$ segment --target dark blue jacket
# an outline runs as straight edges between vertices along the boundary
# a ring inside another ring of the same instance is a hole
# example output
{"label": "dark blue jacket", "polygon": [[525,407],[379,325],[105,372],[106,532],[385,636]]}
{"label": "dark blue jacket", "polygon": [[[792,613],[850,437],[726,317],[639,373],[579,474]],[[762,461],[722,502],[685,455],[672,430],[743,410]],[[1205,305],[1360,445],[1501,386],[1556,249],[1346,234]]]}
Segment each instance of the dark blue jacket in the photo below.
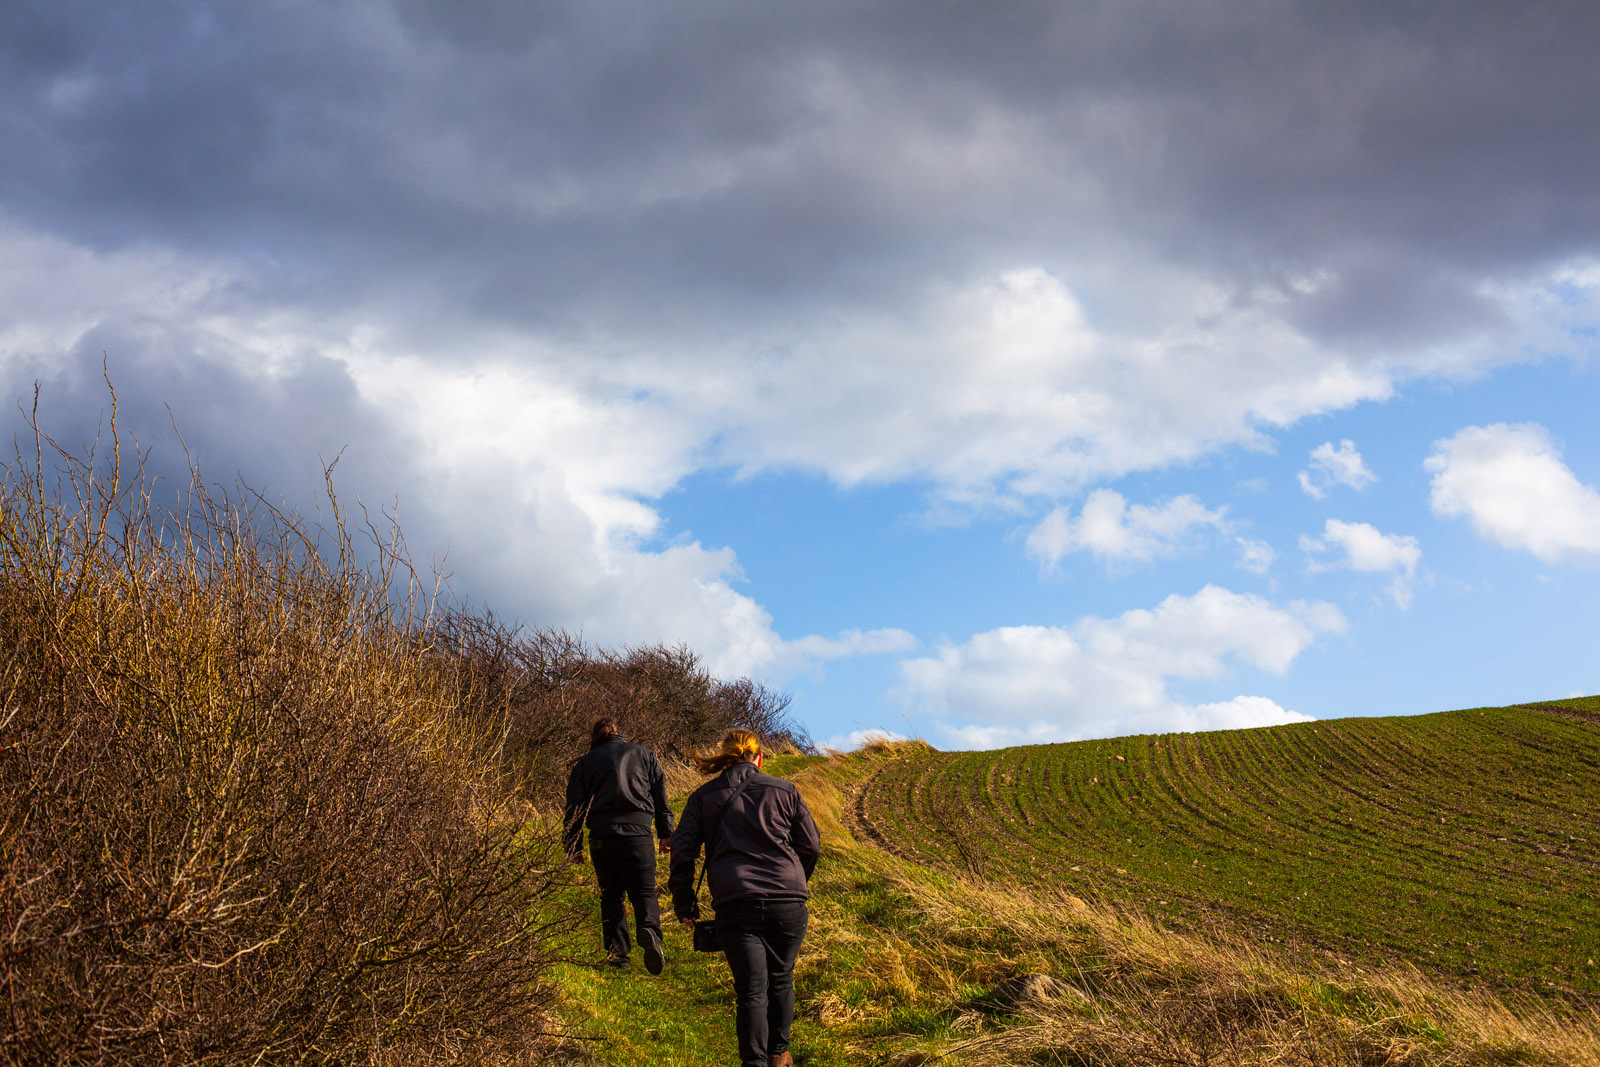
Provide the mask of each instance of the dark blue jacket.
{"label": "dark blue jacket", "polygon": [[[793,782],[760,773],[752,763],[737,763],[691,793],[673,837],[669,885],[677,918],[698,918],[695,878],[696,859],[705,843],[715,842],[715,849],[708,849],[706,878],[714,907],[745,899],[804,901],[809,897],[807,882],[821,853],[820,835],[809,811]],[[734,788],[748,777],[749,783],[724,811],[724,804]]]}
{"label": "dark blue jacket", "polygon": [[570,855],[581,848],[583,828],[586,824],[591,836],[620,835],[648,835],[652,820],[658,837],[669,837],[673,830],[673,816],[666,797],[664,775],[654,754],[643,746],[627,742],[619,736],[608,737],[596,744],[572,766],[567,787],[564,822],[564,842]]}

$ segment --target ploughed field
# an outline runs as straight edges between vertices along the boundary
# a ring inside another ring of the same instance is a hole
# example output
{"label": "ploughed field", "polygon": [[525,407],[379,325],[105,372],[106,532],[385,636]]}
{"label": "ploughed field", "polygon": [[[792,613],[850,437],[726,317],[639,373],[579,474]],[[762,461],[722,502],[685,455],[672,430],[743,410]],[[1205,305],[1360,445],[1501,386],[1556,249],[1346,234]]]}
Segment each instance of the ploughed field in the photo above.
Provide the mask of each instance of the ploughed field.
{"label": "ploughed field", "polygon": [[889,762],[862,785],[853,809],[859,828],[899,855],[977,875],[1129,903],[1179,927],[1215,923],[1266,942],[1325,949],[1341,958],[1378,963],[1411,962],[1430,973],[1557,996],[1600,997],[1600,697],[1537,705],[1467,710],[1411,717],[1343,719],[1262,729],[1146,736],[968,753],[935,753]]}

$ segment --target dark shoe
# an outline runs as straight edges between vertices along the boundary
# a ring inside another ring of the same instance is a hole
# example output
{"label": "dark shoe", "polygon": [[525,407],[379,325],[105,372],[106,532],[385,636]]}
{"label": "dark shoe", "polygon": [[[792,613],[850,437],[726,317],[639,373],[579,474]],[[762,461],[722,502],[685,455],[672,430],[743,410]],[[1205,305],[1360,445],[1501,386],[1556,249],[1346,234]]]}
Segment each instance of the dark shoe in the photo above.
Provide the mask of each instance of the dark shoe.
{"label": "dark shoe", "polygon": [[639,932],[639,939],[642,949],[645,967],[651,975],[656,976],[660,975],[664,968],[665,961],[661,937],[655,931],[642,928]]}
{"label": "dark shoe", "polygon": [[626,956],[608,956],[604,962],[606,967],[625,973],[631,970],[631,960]]}
{"label": "dark shoe", "polygon": [[768,1067],[794,1067],[794,1061],[790,1052],[786,1051],[769,1057],[768,1062]]}

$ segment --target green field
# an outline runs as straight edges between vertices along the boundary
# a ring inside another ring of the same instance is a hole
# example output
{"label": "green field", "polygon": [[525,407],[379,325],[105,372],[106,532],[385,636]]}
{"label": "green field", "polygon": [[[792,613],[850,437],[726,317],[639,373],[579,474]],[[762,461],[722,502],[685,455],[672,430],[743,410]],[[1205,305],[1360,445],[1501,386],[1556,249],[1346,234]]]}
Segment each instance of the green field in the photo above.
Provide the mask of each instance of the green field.
{"label": "green field", "polygon": [[1600,749],[1600,697],[1539,705],[1458,711],[1423,716],[1322,721],[1266,729],[1146,736],[967,753],[934,753],[886,763],[861,786],[852,808],[857,831],[907,859],[993,880],[1060,889],[1088,898],[1131,903],[1166,924],[1194,929],[1216,925],[1292,951],[1318,951],[1359,963],[1408,962],[1448,980],[1582,999],[1600,997]]}

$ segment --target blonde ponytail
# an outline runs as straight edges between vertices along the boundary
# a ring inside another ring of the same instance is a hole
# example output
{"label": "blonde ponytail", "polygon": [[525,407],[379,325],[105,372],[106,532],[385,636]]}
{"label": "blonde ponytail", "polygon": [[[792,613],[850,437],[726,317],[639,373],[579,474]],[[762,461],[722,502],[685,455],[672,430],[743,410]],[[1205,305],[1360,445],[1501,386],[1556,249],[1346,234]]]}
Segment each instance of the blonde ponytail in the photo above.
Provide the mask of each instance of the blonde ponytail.
{"label": "blonde ponytail", "polygon": [[754,762],[762,750],[760,739],[753,733],[740,729],[733,729],[725,736],[718,747],[705,754],[695,752],[691,757],[701,773],[705,775],[717,774],[738,762]]}

